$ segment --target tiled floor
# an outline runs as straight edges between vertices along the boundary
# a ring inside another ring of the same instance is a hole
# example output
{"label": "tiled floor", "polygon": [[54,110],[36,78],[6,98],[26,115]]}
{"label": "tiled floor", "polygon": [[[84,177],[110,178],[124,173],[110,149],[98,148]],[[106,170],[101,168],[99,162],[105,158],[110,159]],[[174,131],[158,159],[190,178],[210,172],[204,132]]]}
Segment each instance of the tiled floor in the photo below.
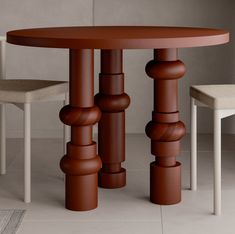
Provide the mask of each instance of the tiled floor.
{"label": "tiled floor", "polygon": [[20,139],[8,139],[8,162],[7,175],[0,177],[0,208],[21,208],[27,210],[24,220],[19,229],[18,234],[89,234],[109,233],[116,234],[148,234],[152,233],[167,234],[211,234],[235,234],[235,204],[234,200],[235,194],[235,135],[224,135],[222,145],[222,159],[223,191],[222,195],[223,203],[222,216],[218,217],[211,215],[212,209],[212,135],[199,135],[199,189],[196,193],[189,190],[189,136],[185,137],[182,143],[182,153],[178,159],[183,163],[183,184],[182,203],[171,206],[161,206],[152,204],[148,201],[149,185],[149,162],[153,160],[149,148],[149,140],[143,135],[127,135],[127,159],[124,166],[128,169],[126,188],[111,190],[99,189],[99,209],[87,212],[72,212],[65,209],[63,204],[64,194],[63,176],[59,168],[59,160],[62,154],[62,141],[57,139],[35,139],[32,143],[32,204],[26,204],[22,203],[23,191],[23,151]]}

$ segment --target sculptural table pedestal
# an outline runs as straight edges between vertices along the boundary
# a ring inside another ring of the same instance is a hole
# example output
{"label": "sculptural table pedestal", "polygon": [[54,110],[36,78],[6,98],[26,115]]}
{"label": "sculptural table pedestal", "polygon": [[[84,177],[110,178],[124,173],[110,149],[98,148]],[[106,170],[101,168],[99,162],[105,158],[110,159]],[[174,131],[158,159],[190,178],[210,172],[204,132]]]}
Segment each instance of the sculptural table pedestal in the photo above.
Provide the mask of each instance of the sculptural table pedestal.
{"label": "sculptural table pedestal", "polygon": [[154,79],[154,109],[152,113],[152,121],[149,122],[146,127],[146,133],[151,140],[151,153],[156,157],[155,161],[150,164],[150,199],[153,203],[162,204],[173,204],[178,203],[181,199],[181,167],[180,163],[176,161],[176,157],[179,153],[180,149],[180,140],[185,133],[185,128],[183,123],[179,121],[178,100],[178,80],[185,72],[185,65],[179,60],[177,60],[177,49],[160,49],[158,50],[154,50],[154,60],[150,61],[146,66],[146,71],[149,76]]}
{"label": "sculptural table pedestal", "polygon": [[[67,154],[61,159],[61,168],[66,175],[66,208],[78,211],[89,210],[97,207],[97,196],[98,174],[99,169],[99,183],[101,187],[110,188],[117,188],[126,185],[126,170],[120,165],[125,159],[125,109],[129,106],[130,99],[124,91],[124,77],[122,66],[122,49],[154,49],[154,59],[147,64],[146,69],[148,76],[154,79],[154,106],[152,114],[152,120],[146,125],[146,133],[151,140],[151,153],[155,156],[155,160],[150,166],[150,198],[153,203],[162,204],[175,204],[181,200],[181,187],[180,164],[175,160],[180,150],[180,140],[185,132],[184,124],[179,120],[178,103],[178,80],[185,72],[184,64],[177,59],[177,48],[193,47],[215,45],[227,43],[229,39],[229,33],[222,30],[196,28],[170,27],[103,26],[105,27],[70,27],[26,29],[7,32],[7,41],[12,44],[28,46],[58,48],[68,48],[70,52],[70,104],[61,110],[60,117],[64,124],[71,125],[71,141],[67,146]],[[100,88],[94,103],[93,66],[93,55],[94,49],[101,49],[101,59]],[[101,162],[96,153],[96,144],[92,140],[92,125],[99,121],[99,154],[103,163],[101,171]]]}
{"label": "sculptural table pedestal", "polygon": [[99,155],[102,160],[102,168],[99,174],[99,186],[106,188],[118,188],[126,185],[126,170],[120,166],[125,159],[125,114],[124,110],[128,107],[130,100],[129,96],[124,93],[124,76],[122,68],[122,50],[101,50],[101,71],[99,79],[99,92],[95,98],[97,106],[99,106],[102,111],[102,116],[98,126],[98,141]]}

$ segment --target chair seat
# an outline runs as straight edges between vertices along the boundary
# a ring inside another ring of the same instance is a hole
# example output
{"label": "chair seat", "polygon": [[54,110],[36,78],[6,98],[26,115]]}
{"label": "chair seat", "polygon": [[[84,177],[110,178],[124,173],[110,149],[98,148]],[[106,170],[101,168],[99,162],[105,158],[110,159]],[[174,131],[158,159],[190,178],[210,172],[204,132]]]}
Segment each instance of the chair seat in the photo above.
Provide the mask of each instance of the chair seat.
{"label": "chair seat", "polygon": [[225,84],[227,85],[222,84],[224,85],[207,85],[191,86],[190,89],[190,95],[197,100],[202,103],[214,109],[235,109],[235,85],[231,84]]}
{"label": "chair seat", "polygon": [[2,79],[4,80],[0,80],[0,102],[4,102],[25,103],[29,102],[42,101],[54,96],[55,96],[68,92],[68,82],[63,81],[41,80],[12,79],[6,80],[8,79]]}

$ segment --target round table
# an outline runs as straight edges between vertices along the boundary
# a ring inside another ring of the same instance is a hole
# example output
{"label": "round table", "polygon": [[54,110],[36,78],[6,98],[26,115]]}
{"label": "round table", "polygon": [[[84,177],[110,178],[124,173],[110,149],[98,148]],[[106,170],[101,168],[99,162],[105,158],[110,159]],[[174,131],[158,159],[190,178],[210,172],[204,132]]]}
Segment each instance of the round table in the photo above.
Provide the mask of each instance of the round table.
{"label": "round table", "polygon": [[[154,57],[146,66],[146,74],[154,80],[154,99],[152,119],[146,126],[146,134],[151,140],[151,152],[156,160],[150,164],[150,199],[153,203],[162,204],[174,204],[181,201],[181,164],[175,160],[180,150],[180,139],[185,135],[185,125],[179,120],[178,101],[178,79],[184,75],[185,69],[184,63],[177,58],[177,48],[197,47],[223,44],[229,42],[229,33],[223,30],[200,28],[172,27],[110,26],[92,26],[90,27],[68,27],[24,29],[7,32],[7,42],[18,45],[26,46],[56,48],[68,48],[70,52],[70,104],[62,108],[60,112],[60,118],[64,124],[71,126],[71,140],[67,145],[67,154],[61,159],[60,166],[62,170],[66,175],[66,208],[78,211],[89,210],[97,207],[97,190],[98,185],[105,188],[118,188],[126,185],[126,170],[120,165],[125,159],[125,110],[130,102],[130,98],[124,91],[124,78],[122,56],[122,49],[154,49]],[[94,49],[101,49],[101,71],[99,75],[99,93],[94,97]],[[98,120],[98,156],[96,152],[96,144],[92,139],[92,127]]]}

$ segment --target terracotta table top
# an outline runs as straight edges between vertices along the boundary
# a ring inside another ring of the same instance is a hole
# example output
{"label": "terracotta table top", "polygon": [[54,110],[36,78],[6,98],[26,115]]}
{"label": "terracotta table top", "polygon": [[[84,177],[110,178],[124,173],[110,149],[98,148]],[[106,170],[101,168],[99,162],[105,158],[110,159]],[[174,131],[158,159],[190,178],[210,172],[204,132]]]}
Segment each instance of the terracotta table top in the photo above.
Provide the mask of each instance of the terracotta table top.
{"label": "terracotta table top", "polygon": [[216,29],[200,28],[174,27],[162,27],[140,26],[92,26],[88,27],[68,27],[46,28],[24,29],[7,32],[7,41],[10,43],[19,45],[39,47],[61,48],[82,49],[133,49],[164,48],[179,48],[194,47],[214,45],[223,44],[229,41],[229,33],[225,31]]}

